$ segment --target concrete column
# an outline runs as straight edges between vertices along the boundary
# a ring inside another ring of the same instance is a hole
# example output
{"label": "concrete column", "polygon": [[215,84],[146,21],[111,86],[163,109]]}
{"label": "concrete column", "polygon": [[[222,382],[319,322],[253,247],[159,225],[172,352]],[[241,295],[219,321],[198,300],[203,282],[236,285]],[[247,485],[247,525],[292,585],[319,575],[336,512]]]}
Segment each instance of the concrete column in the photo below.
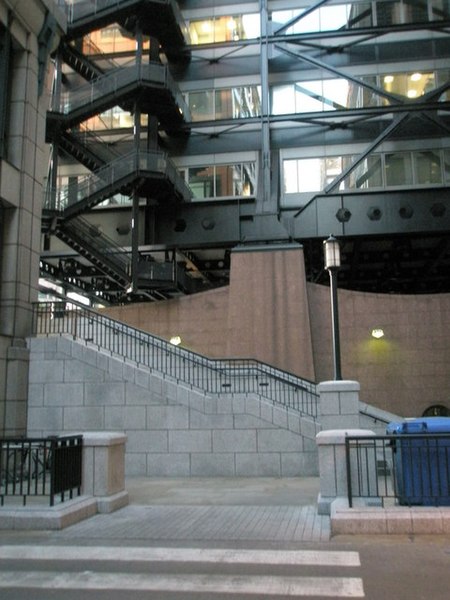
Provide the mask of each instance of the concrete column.
{"label": "concrete column", "polygon": [[[318,514],[330,514],[330,508],[332,503],[338,498],[347,498],[348,494],[345,446],[345,440],[347,436],[359,437],[375,435],[373,431],[358,429],[349,429],[345,430],[331,430],[319,432],[316,437],[316,441],[318,448],[319,471],[320,481],[320,490],[318,500]],[[355,485],[358,472],[356,466],[352,471],[355,475]],[[376,471],[373,475],[376,477]]]}
{"label": "concrete column", "polygon": [[323,431],[330,430],[348,428],[359,428],[359,397],[360,385],[357,381],[341,380],[339,381],[331,381],[321,382],[318,386],[320,398],[319,404],[320,410],[319,420]]}
{"label": "concrete column", "polygon": [[128,436],[119,433],[101,432],[91,432],[83,434],[83,461],[82,494],[96,497],[98,512],[103,513],[109,513],[128,504],[129,500],[128,493],[125,489],[125,444]]}
{"label": "concrete column", "polygon": [[229,298],[227,356],[255,358],[313,381],[315,376],[308,297],[307,296],[303,247],[295,243],[282,245],[261,245],[236,247],[231,254],[231,264]]}

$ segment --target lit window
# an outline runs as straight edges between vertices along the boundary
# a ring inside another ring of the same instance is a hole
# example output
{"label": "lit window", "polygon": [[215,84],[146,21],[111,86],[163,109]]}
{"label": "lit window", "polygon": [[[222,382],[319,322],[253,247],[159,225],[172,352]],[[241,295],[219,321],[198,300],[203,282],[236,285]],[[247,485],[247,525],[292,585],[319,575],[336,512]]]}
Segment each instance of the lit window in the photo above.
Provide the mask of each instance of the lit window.
{"label": "lit window", "polygon": [[203,44],[251,39],[256,38],[260,36],[260,16],[258,12],[253,14],[221,16],[214,19],[202,20],[192,20],[189,25],[190,37],[193,44]]}

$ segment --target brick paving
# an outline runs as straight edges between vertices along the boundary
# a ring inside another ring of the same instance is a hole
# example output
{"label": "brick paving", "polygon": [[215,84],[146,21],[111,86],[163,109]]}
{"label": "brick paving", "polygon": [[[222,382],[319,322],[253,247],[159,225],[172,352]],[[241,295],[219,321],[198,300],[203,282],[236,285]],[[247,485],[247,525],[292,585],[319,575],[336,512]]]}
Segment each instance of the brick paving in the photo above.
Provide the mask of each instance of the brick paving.
{"label": "brick paving", "polygon": [[130,505],[112,514],[100,514],[67,528],[57,534],[59,538],[78,538],[98,540],[100,538],[107,540],[176,541],[205,541],[228,542],[240,541],[265,542],[321,542],[330,540],[330,517],[318,515],[316,506],[244,506],[240,505],[228,506],[190,506],[186,505],[168,506],[155,505],[151,506]]}

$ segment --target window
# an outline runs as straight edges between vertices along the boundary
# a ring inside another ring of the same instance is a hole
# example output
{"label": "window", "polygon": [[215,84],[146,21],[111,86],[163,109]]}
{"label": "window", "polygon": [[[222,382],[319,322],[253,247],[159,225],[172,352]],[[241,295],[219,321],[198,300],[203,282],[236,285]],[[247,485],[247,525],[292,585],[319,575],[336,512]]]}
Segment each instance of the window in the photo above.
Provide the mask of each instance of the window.
{"label": "window", "polygon": [[234,41],[256,38],[260,36],[260,15],[256,13],[254,14],[236,15],[216,17],[212,19],[194,20],[189,23],[189,30],[192,44],[205,44],[221,42]]}
{"label": "window", "polygon": [[423,417],[428,417],[443,416],[445,417],[450,416],[450,411],[446,406],[442,405],[433,405],[429,407],[423,412]]}
{"label": "window", "polygon": [[208,90],[206,91],[190,92],[188,96],[188,102],[191,115],[193,121],[214,120],[215,116],[214,90]]}
{"label": "window", "polygon": [[[122,52],[130,53],[136,51],[136,40],[129,37],[124,37],[118,25],[112,25],[93,32],[83,38],[83,53],[88,54],[97,54],[99,53],[110,54]],[[148,38],[144,38],[143,49],[147,49],[151,46]]]}
{"label": "window", "polygon": [[355,188],[360,189],[364,189],[376,187],[381,187],[383,184],[383,176],[381,155],[373,155],[366,158],[366,159],[356,166],[345,180],[344,185],[345,189],[350,189]]}
{"label": "window", "polygon": [[342,161],[341,157],[332,157],[328,158],[315,158],[303,159],[285,160],[283,165],[284,171],[284,189],[285,193],[298,193],[320,191],[333,181],[342,170]]}
{"label": "window", "polygon": [[[439,185],[450,182],[450,149],[434,150],[430,149],[421,151],[371,154],[357,164],[339,185],[340,190],[362,189],[416,185]],[[355,161],[359,158],[357,154],[331,157],[292,159],[284,159],[283,164],[284,194],[295,194],[307,192],[319,192],[332,182]]]}
{"label": "window", "polygon": [[444,173],[444,183],[450,183],[450,149],[445,149],[443,153]]}
{"label": "window", "polygon": [[412,185],[413,181],[412,174],[411,153],[390,153],[385,155],[386,185],[389,186]]}
{"label": "window", "polygon": [[416,72],[412,73],[402,73],[386,74],[381,77],[381,87],[388,92],[410,98],[416,98],[425,94],[429,91],[435,88],[435,74],[432,72]]}
{"label": "window", "polygon": [[274,11],[272,14],[272,20],[277,24],[282,24],[292,23],[286,30],[286,34],[290,34],[337,30],[346,28],[367,27],[372,25],[372,11],[370,2],[362,2],[355,4],[348,2],[333,6],[323,6],[308,14],[302,17],[303,10],[290,10]]}
{"label": "window", "polygon": [[[308,81],[300,81],[271,87],[271,110],[274,115],[341,110],[384,104],[388,105],[390,100],[378,94],[375,88],[406,98],[417,98],[425,94],[448,81],[450,75],[447,70],[433,72],[389,73],[380,76],[370,75],[360,75],[361,86],[358,82],[338,78]],[[450,92],[443,92],[440,98],[441,102],[450,98]]]}
{"label": "window", "polygon": [[261,115],[261,91],[260,86],[243,86],[232,88],[189,92],[187,100],[193,121],[252,117]]}
{"label": "window", "polygon": [[194,199],[199,200],[209,198],[241,196],[251,196],[255,194],[256,172],[256,165],[253,161],[244,163],[191,167],[185,170],[188,180],[188,184],[193,193]]}
{"label": "window", "polygon": [[441,164],[440,156],[437,152],[429,151],[424,151],[422,152],[418,152],[414,154],[416,180],[418,184],[427,184],[442,183]]}

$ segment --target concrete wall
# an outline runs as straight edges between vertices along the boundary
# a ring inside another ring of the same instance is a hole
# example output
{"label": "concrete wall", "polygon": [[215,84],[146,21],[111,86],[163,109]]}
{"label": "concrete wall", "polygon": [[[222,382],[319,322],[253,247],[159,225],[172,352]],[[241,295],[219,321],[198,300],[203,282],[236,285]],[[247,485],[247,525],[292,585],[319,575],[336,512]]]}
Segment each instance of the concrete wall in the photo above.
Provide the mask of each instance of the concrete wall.
{"label": "concrete wall", "polygon": [[[108,314],[167,339],[175,334],[180,335],[184,346],[212,357],[247,355],[276,365],[281,368],[318,382],[328,380],[333,376],[329,288],[305,282],[302,249],[298,250],[260,251],[232,253],[230,287],[164,302],[109,309]],[[420,416],[430,405],[441,404],[450,407],[450,294],[410,296],[376,294],[339,290],[339,304],[343,378],[361,382],[360,401],[403,416]],[[371,330],[376,327],[384,328],[385,337],[378,340],[371,337]]]}
{"label": "concrete wall", "polygon": [[122,432],[127,435],[126,456],[126,474],[155,476],[296,476],[317,474],[317,452],[315,437],[319,429],[316,423],[282,407],[277,407],[254,395],[232,395],[210,396],[181,385],[147,369],[140,368],[69,339],[56,337],[29,339],[30,356],[28,436],[95,431]]}
{"label": "concrete wall", "polygon": [[[51,9],[60,22],[55,28],[54,46],[49,51],[55,50],[64,22],[64,15],[59,11],[55,12],[55,4],[50,0],[39,1],[29,0],[0,0],[0,23],[11,33],[13,50],[11,60],[10,86],[6,116],[8,123],[4,151],[0,159],[0,375],[0,434],[14,435],[24,433],[26,426],[26,400],[28,361],[25,339],[31,333],[31,302],[37,300],[41,238],[42,183],[47,173],[48,161],[48,147],[45,143],[45,119],[48,106],[48,89],[39,85],[40,75],[50,84],[48,73],[39,71],[39,46],[38,37],[44,26],[47,9]],[[52,37],[46,36],[46,41],[52,42]]]}

